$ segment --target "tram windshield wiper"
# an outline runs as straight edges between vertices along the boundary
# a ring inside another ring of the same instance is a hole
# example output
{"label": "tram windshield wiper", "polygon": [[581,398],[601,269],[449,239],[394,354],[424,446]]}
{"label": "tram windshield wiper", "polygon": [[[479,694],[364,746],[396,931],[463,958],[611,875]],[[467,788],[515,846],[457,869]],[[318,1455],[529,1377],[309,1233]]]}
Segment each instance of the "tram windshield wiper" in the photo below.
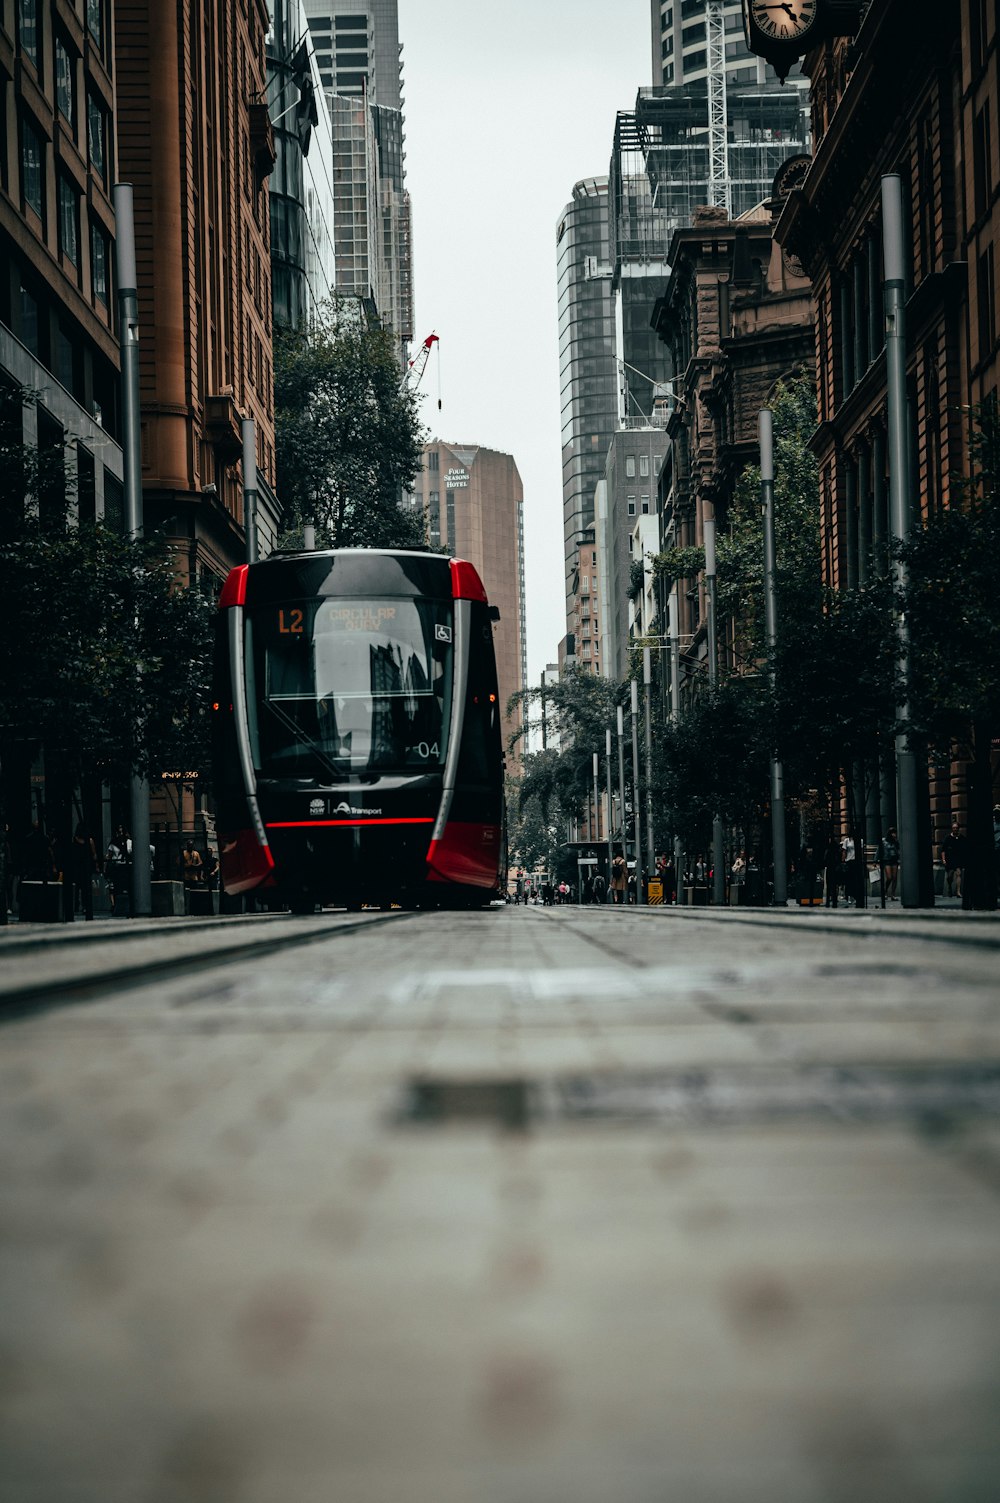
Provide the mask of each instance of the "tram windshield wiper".
{"label": "tram windshield wiper", "polygon": [[317,760],[333,781],[340,781],[344,775],[313,740],[302,728],[296,720],[269,698],[263,701],[279,722],[289,728],[300,743],[313,753]]}

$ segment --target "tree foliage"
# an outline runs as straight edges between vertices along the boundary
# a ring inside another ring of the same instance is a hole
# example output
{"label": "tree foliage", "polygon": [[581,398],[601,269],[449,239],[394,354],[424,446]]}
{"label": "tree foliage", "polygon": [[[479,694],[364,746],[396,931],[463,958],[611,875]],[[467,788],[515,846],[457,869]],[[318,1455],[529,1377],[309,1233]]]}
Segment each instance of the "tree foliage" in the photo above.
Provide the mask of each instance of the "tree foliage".
{"label": "tree foliage", "polygon": [[0,659],[0,739],[7,744],[39,744],[56,753],[77,779],[85,773],[203,766],[207,759],[207,721],[211,644],[211,605],[196,589],[181,588],[158,540],[130,542],[99,522],[73,523],[70,507],[74,487],[63,471],[63,449],[40,451],[21,441],[21,407],[33,394],[11,389],[0,394],[0,593],[3,599],[9,649]]}
{"label": "tree foliage", "polygon": [[421,466],[423,433],[418,416],[416,393],[403,383],[391,334],[379,327],[370,327],[347,301],[334,301],[314,325],[275,330],[274,367],[277,489],[291,530],[312,519],[324,545],[343,547],[423,547],[425,534],[422,514],[400,508],[401,491],[411,485]]}

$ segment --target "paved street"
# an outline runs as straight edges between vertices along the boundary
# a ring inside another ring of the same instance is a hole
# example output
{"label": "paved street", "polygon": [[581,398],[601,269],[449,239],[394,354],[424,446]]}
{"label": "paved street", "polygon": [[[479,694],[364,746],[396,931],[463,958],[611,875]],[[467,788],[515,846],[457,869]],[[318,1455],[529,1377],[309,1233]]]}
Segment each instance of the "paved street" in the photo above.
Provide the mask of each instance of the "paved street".
{"label": "paved street", "polygon": [[4,1503],[754,1503],[993,1503],[1000,1494],[1000,933],[995,920],[648,911],[511,908],[482,914],[370,915],[328,938],[8,1020],[0,1039],[0,1393]]}

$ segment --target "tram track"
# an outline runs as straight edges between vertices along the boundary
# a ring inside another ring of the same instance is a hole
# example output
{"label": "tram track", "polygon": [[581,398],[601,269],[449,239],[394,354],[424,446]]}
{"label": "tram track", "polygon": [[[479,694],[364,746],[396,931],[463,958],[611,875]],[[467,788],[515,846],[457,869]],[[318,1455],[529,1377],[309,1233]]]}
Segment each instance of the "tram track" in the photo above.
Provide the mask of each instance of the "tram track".
{"label": "tram track", "polygon": [[47,941],[44,935],[20,936],[0,951],[4,963],[0,989],[0,1026],[51,1008],[81,1003],[188,974],[352,934],[377,924],[396,923],[415,916],[412,912],[398,911],[301,918],[279,915],[205,925],[150,926],[134,932],[123,928],[108,936],[98,952],[96,941],[102,938],[91,930]]}

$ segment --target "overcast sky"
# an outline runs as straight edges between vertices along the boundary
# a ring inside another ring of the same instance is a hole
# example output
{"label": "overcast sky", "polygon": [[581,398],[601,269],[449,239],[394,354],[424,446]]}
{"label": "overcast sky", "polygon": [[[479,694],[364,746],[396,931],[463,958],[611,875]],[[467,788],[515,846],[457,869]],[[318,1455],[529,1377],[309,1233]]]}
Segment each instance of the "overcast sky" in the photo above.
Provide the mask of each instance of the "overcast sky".
{"label": "overcast sky", "polygon": [[399,0],[400,37],[403,44],[407,183],[413,202],[417,342],[434,329],[439,333],[442,411],[437,411],[437,370],[432,359],[424,379],[424,420],[437,438],[462,444],[480,444],[513,454],[524,485],[529,676],[535,681],[564,633],[560,433],[555,256],[555,225],[577,179],[608,172],[616,110],[632,108],[638,86],[651,83],[650,0],[501,0],[489,6],[466,0]]}

